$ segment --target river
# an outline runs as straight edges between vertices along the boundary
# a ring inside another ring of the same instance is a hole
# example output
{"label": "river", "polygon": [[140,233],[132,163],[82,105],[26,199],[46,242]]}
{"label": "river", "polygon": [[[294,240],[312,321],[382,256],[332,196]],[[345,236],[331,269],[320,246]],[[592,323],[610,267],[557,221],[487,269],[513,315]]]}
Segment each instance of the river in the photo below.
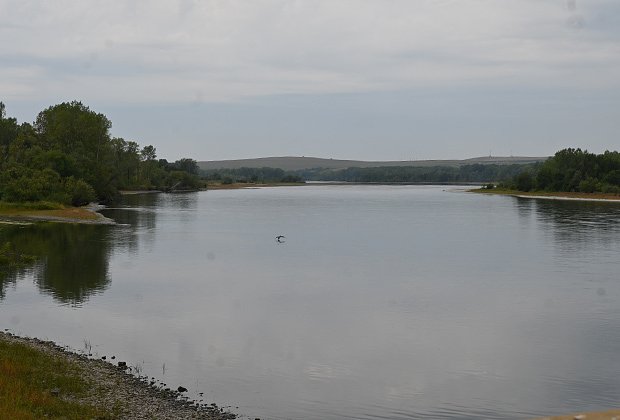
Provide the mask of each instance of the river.
{"label": "river", "polygon": [[39,258],[35,267],[0,276],[0,327],[19,334],[52,340],[98,357],[112,355],[171,387],[187,386],[191,396],[226,406],[243,417],[267,419],[458,419],[473,418],[506,419],[616,407],[620,388],[620,207],[617,203],[564,202],[467,193],[461,187],[415,186],[324,185],[126,196],[121,203],[102,212],[119,226],[90,226],[49,223],[2,227],[0,238]]}

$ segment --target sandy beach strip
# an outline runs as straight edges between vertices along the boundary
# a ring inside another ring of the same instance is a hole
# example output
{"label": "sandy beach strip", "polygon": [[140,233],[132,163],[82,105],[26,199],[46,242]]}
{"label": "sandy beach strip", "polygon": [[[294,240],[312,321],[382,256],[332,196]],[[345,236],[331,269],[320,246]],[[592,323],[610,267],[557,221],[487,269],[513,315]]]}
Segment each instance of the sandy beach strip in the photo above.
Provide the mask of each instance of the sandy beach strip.
{"label": "sandy beach strip", "polygon": [[601,198],[573,197],[565,196],[543,195],[530,195],[514,194],[510,194],[519,198],[544,199],[549,200],[577,201],[600,202],[616,202],[620,203],[620,197],[616,198]]}

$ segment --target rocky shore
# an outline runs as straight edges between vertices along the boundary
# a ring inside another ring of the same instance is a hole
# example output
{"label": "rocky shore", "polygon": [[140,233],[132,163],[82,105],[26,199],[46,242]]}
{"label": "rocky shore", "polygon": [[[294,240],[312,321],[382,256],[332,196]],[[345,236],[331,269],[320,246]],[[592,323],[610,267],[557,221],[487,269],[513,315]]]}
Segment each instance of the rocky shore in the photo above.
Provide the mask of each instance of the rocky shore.
{"label": "rocky shore", "polygon": [[[86,381],[92,391],[83,396],[76,402],[106,409],[114,407],[113,419],[213,419],[220,420],[235,419],[236,415],[220,408],[215,404],[204,404],[189,400],[183,396],[185,389],[181,387],[177,390],[170,390],[155,385],[153,381],[149,382],[147,378],[137,377],[128,372],[127,365],[123,361],[113,363],[99,359],[95,359],[62,348],[52,342],[31,338],[19,337],[7,332],[0,332],[0,340],[10,343],[20,343],[46,355],[66,361],[77,368],[81,373],[82,379]],[[75,399],[75,397],[64,395],[62,389],[49,389],[50,395],[56,398],[66,398]]]}

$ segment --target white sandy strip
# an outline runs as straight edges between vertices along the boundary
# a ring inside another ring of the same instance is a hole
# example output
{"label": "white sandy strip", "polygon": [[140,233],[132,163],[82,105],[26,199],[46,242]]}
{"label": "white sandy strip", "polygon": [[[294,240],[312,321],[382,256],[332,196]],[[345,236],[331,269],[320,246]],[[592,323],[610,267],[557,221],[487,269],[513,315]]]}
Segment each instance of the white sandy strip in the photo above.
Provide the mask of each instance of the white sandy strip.
{"label": "white sandy strip", "polygon": [[580,201],[603,202],[619,202],[620,204],[620,199],[615,199],[587,198],[573,197],[551,196],[547,196],[525,195],[516,195],[516,194],[512,196],[523,198],[541,199],[554,200]]}

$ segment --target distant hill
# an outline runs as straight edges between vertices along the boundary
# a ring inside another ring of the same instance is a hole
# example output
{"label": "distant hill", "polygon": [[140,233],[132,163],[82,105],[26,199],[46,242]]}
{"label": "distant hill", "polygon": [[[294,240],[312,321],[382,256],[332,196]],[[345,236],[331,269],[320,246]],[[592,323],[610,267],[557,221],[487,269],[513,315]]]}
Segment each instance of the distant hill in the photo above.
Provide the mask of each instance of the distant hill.
{"label": "distant hill", "polygon": [[394,166],[409,166],[420,167],[443,166],[459,167],[464,165],[477,164],[495,164],[499,165],[535,163],[545,160],[549,157],[489,157],[480,157],[461,160],[427,160],[405,161],[369,161],[347,160],[330,159],[311,157],[299,157],[288,156],[284,157],[269,157],[248,159],[210,161],[202,161],[197,164],[203,170],[219,169],[258,168],[267,167],[284,169],[282,170],[291,171],[317,168],[332,169],[343,169],[353,167],[364,168]]}

